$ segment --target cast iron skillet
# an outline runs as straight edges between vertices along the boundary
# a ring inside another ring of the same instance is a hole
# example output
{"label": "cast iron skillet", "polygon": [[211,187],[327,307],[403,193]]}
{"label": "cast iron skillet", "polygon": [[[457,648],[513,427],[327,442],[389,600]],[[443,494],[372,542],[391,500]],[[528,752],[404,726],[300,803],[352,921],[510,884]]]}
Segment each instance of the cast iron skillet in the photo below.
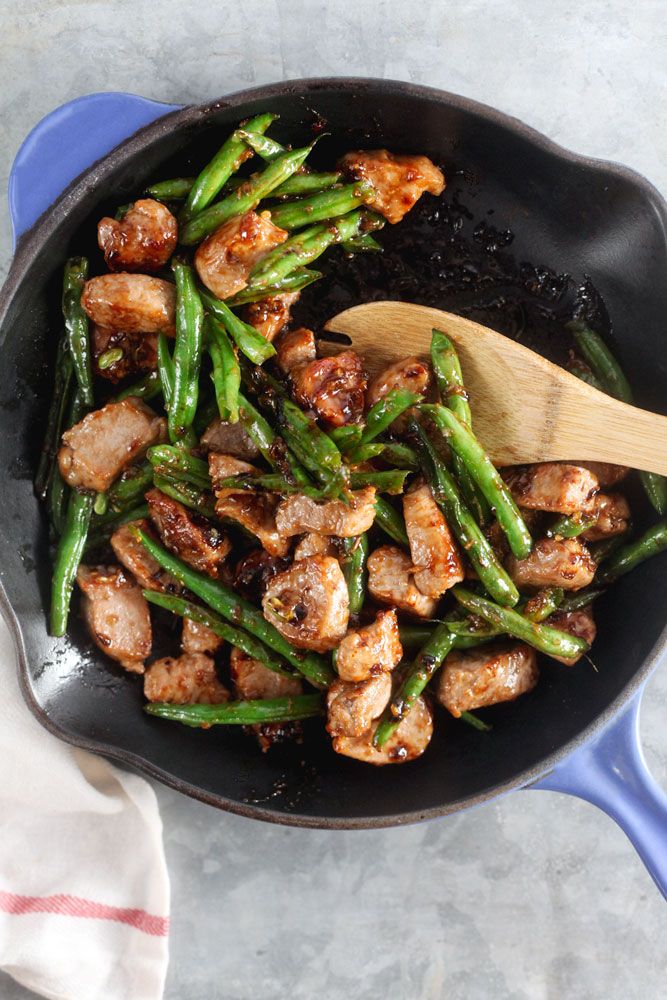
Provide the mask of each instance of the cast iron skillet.
{"label": "cast iron skillet", "polygon": [[[83,173],[21,239],[0,302],[0,406],[4,415],[0,454],[6,472],[0,509],[4,604],[18,647],[22,687],[30,708],[45,727],[72,744],[105,754],[206,802],[247,816],[295,825],[352,828],[399,824],[453,812],[532,781],[550,770],[578,745],[592,738],[637,692],[665,647],[665,556],[651,561],[620,582],[600,604],[595,667],[547,666],[537,691],[493,712],[493,734],[484,736],[439,714],[433,743],[420,762],[377,770],[333,755],[318,723],[308,730],[305,746],[260,755],[253,740],[222,728],[203,733],[145,717],[139,685],[95,651],[75,621],[70,640],[52,640],[45,628],[50,569],[45,525],[31,486],[50,389],[52,354],[59,327],[59,285],[63,261],[70,253],[95,252],[91,238],[100,215],[136,194],[148,180],[196,171],[236,121],[265,108],[280,112],[279,139],[303,142],[313,124],[332,133],[319,152],[329,163],[337,151],[363,145],[426,153],[444,165],[450,183],[441,205],[421,205],[411,229],[384,231],[389,251],[382,262],[328,264],[335,274],[313,297],[311,316],[369,297],[405,297],[457,309],[560,353],[559,309],[565,316],[575,285],[588,276],[605,306],[588,287],[584,295],[602,323],[610,316],[612,339],[643,406],[664,410],[667,356],[662,341],[667,313],[667,211],[659,195],[645,180],[624,168],[572,155],[515,120],[453,95],[408,84],[368,80],[307,80],[247,91],[206,106],[176,110],[140,131]],[[107,127],[99,119],[120,95],[98,95],[88,111],[90,131]],[[70,105],[65,122],[73,149],[88,138]],[[52,147],[62,161],[62,133]],[[639,499],[639,517],[649,517]]]}

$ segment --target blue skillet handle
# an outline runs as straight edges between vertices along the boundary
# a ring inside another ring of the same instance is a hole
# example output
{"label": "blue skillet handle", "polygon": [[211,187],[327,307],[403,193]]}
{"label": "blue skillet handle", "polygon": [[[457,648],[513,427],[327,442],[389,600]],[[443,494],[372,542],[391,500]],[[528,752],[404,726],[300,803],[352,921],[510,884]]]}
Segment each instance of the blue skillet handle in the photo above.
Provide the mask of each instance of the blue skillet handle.
{"label": "blue skillet handle", "polygon": [[179,107],[149,100],[130,94],[111,92],[87,95],[58,107],[38,123],[25,139],[17,154],[9,177],[9,204],[13,230],[14,246],[21,237],[79,174],[139,129]]}
{"label": "blue skillet handle", "polygon": [[617,822],[631,841],[663,896],[667,899],[667,796],[649,772],[640,743],[639,732],[639,716],[641,699],[644,689],[643,685],[622,713],[592,741],[579,748],[547,775],[529,787],[561,792],[579,797],[599,807]]}

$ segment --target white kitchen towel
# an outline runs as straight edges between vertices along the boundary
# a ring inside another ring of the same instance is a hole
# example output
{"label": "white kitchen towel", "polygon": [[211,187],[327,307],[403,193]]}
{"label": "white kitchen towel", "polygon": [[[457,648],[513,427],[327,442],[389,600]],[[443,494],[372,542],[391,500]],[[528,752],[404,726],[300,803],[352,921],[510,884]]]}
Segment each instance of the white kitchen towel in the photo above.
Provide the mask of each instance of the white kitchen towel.
{"label": "white kitchen towel", "polygon": [[39,725],[23,702],[16,676],[16,653],[6,625],[0,618],[0,681],[2,693],[2,720],[0,726],[0,968],[37,994],[57,1000],[158,1000],[162,997],[168,960],[169,884],[162,840],[162,827],[154,791],[143,778],[120,771],[105,761],[60,742]]}

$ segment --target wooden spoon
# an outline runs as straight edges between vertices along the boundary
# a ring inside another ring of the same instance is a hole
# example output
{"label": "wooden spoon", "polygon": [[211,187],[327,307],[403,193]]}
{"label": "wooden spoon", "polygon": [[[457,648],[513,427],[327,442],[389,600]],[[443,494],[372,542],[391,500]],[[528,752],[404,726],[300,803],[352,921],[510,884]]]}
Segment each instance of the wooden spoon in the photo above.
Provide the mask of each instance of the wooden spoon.
{"label": "wooden spoon", "polygon": [[476,433],[498,466],[557,460],[583,460],[613,463],[667,475],[667,418],[618,401],[597,390],[522,345],[475,322],[447,312],[406,302],[380,301],[349,308],[327,322],[324,329],[349,336],[355,350],[364,356],[371,376],[397,360],[412,356],[428,359],[432,327],[447,333],[459,352],[465,385],[468,390]]}

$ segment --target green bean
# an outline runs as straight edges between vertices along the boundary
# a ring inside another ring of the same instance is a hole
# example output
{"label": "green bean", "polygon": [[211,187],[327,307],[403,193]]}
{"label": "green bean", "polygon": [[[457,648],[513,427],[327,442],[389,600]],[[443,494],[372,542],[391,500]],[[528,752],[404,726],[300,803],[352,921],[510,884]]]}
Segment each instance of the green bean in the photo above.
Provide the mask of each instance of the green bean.
{"label": "green bean", "polygon": [[106,514],[108,507],[107,495],[103,492],[98,492],[95,497],[93,508],[94,515],[102,515]]}
{"label": "green bean", "polygon": [[242,128],[237,131],[239,136],[251,150],[267,162],[271,162],[281,155],[286,152],[286,148],[281,144],[259,132],[243,129]]}
{"label": "green bean", "polygon": [[[227,477],[218,483],[218,489],[261,489],[286,495],[299,494],[317,499],[324,499],[327,492],[307,484],[289,483],[282,474],[269,473],[267,474],[244,474]],[[349,477],[349,485],[352,490],[360,490],[372,485],[379,492],[395,495],[402,494],[408,472],[404,470],[370,471],[352,472]]]}
{"label": "green bean", "polygon": [[367,413],[365,424],[359,443],[362,446],[374,440],[399,416],[422,399],[422,395],[403,389],[391,389],[388,393],[377,401]]}
{"label": "green bean", "polygon": [[81,304],[81,298],[88,273],[88,259],[81,257],[68,259],[65,265],[63,281],[62,308],[69,348],[82,400],[85,407],[90,408],[94,405],[91,355],[88,331],[88,317]]}
{"label": "green bean", "polygon": [[136,504],[138,498],[142,498],[146,491],[151,487],[153,474],[152,468],[149,462],[145,462],[140,465],[132,466],[124,472],[120,478],[111,486],[107,492],[108,509],[112,512],[118,512]]}
{"label": "green bean", "polygon": [[[468,428],[472,429],[472,416],[464,384],[458,355],[452,341],[441,331],[433,328],[430,349],[432,363],[441,400]],[[460,455],[454,453],[453,464],[455,476],[460,485],[463,497],[481,526],[486,525],[490,519],[489,505],[484,495],[476,484]]]}
{"label": "green bean", "polygon": [[180,446],[156,445],[148,449],[147,454],[148,459],[154,471],[159,475],[166,475],[173,478],[182,479],[203,490],[211,490],[211,482],[207,463],[193,455]]}
{"label": "green bean", "polygon": [[217,401],[212,394],[210,397],[200,402],[193,426],[194,435],[198,442],[200,438],[214,419],[218,416],[218,410]]}
{"label": "green bean", "polygon": [[416,471],[420,469],[419,457],[413,448],[400,442],[390,441],[383,441],[384,449],[382,455],[383,461],[395,467],[412,471]]}
{"label": "green bean", "polygon": [[230,725],[249,725],[295,721],[322,715],[324,710],[321,696],[317,694],[286,696],[268,699],[228,702],[215,705],[193,704],[183,705],[168,703],[150,703],[144,706],[144,710],[150,715],[167,720],[180,722],[188,726],[208,728],[213,725],[223,724]]}
{"label": "green bean", "polygon": [[239,394],[240,420],[244,428],[264,459],[288,481],[305,485],[311,485],[310,477],[288,450],[286,445],[275,433],[266,419],[243,394]]}
{"label": "green bean", "polygon": [[606,392],[605,388],[601,381],[584,361],[578,358],[570,358],[566,365],[567,370],[573,375],[599,391]]}
{"label": "green bean", "polygon": [[[399,625],[399,636],[404,649],[414,649],[422,646],[433,632],[435,626],[405,625]],[[452,633],[453,642],[452,649],[464,649],[473,648],[491,641],[498,633],[494,631],[488,634],[458,634]]]}
{"label": "green bean", "polygon": [[166,495],[179,502],[188,508],[206,517],[211,518],[215,517],[215,504],[214,499],[210,492],[202,490],[190,482],[180,480],[161,474],[156,474],[153,481],[156,488]]}
{"label": "green bean", "polygon": [[384,443],[374,442],[356,448],[346,456],[348,463],[353,466],[367,462],[383,455],[385,450]]}
{"label": "green bean", "polygon": [[[70,490],[62,478],[57,461],[54,461],[47,491],[47,504],[49,512],[50,523],[58,536],[62,535],[65,526],[70,495]],[[80,389],[77,387],[71,396],[64,424],[68,429],[78,423],[82,418],[86,409]]]}
{"label": "green bean", "polygon": [[275,348],[255,328],[238,318],[224,301],[215,298],[209,292],[201,291],[201,298],[205,307],[209,312],[224,328],[236,344],[238,348],[253,364],[261,365],[269,358],[276,354]]}
{"label": "green bean", "polygon": [[73,364],[66,337],[62,336],[59,340],[55,363],[54,388],[47,419],[46,431],[34,484],[36,495],[45,501],[49,484],[53,476],[56,457],[63,429],[67,405],[73,378]]}
{"label": "green bean", "polygon": [[182,177],[180,178],[175,178],[155,183],[146,189],[146,194],[155,199],[162,202],[177,201],[187,198],[195,182],[195,177]]}
{"label": "green bean", "polygon": [[173,371],[172,396],[167,409],[170,438],[174,441],[182,439],[190,429],[196,413],[199,389],[198,385],[203,342],[203,307],[195,284],[193,268],[176,260],[172,265],[176,281],[176,333],[173,357]]}
{"label": "green bean", "polygon": [[532,539],[521,514],[507,486],[470,429],[458,419],[452,411],[441,405],[423,405],[421,409],[432,418],[454,452],[459,455],[474,480],[495,512],[499,524],[506,536],[513,554],[519,559],[526,558],[530,553],[532,546]]}
{"label": "green bean", "polygon": [[345,253],[352,255],[360,253],[382,253],[384,248],[372,235],[368,234],[352,238],[346,241],[341,245]]}
{"label": "green bean", "polygon": [[343,466],[341,453],[335,445],[310,417],[288,398],[274,398],[276,419],[278,428],[290,449],[302,465],[316,477],[322,487],[336,495],[345,487],[346,473]]}
{"label": "green bean", "polygon": [[144,519],[150,517],[148,505],[144,503],[119,513],[114,513],[113,518],[106,519],[96,522],[91,521],[91,526],[87,537],[84,552],[94,551],[107,544],[110,538],[118,528],[125,524]]}
{"label": "green bean", "polygon": [[404,674],[396,690],[375,731],[373,742],[376,747],[381,747],[388,741],[400,724],[410,712],[415,702],[444,661],[453,646],[453,637],[444,623],[437,626],[422,648],[414,661]]}
{"label": "green bean", "polygon": [[359,444],[361,437],[363,428],[357,424],[349,424],[330,429],[328,432],[329,436],[344,455]]}
{"label": "green bean", "polygon": [[174,366],[167,338],[163,333],[159,333],[157,341],[157,352],[158,374],[160,381],[161,389],[164,400],[165,408],[168,411],[172,404],[174,377]]}
{"label": "green bean", "polygon": [[219,414],[221,419],[232,423],[237,423],[239,419],[239,403],[238,398],[241,381],[241,373],[234,349],[224,328],[210,313],[207,318],[208,345],[212,363],[212,370],[211,377],[214,385]]}
{"label": "green bean", "polygon": [[545,620],[561,606],[565,597],[564,589],[556,587],[549,587],[538,591],[536,594],[524,602],[521,612],[525,617],[534,622],[541,622]]}
{"label": "green bean", "polygon": [[246,288],[227,300],[227,304],[232,307],[276,297],[291,292],[299,291],[323,277],[321,272],[304,268],[297,268],[276,284],[267,286],[260,289]]}
{"label": "green bean", "polygon": [[421,442],[423,453],[423,468],[437,504],[442,510],[448,523],[469,559],[485,589],[498,602],[505,605],[515,605],[519,599],[518,590],[500,562],[493,548],[462,499],[455,481],[440,459],[432,443],[421,426],[415,423],[412,427]]}
{"label": "green bean", "polygon": [[667,520],[662,520],[646,531],[641,537],[618,549],[613,556],[609,559],[604,568],[596,573],[595,584],[607,584],[628,573],[645,560],[667,549]]}
{"label": "green bean", "polygon": [[384,223],[381,217],[365,209],[357,209],[345,215],[331,219],[328,223],[315,225],[301,231],[261,259],[251,272],[248,284],[252,289],[263,288],[276,284],[296,268],[310,263],[319,257],[328,247],[381,227]]}
{"label": "green bean", "polygon": [[560,604],[558,610],[565,612],[572,612],[588,606],[605,593],[605,588],[599,588],[590,586],[575,592],[570,592],[566,595]]}
{"label": "green bean", "polygon": [[470,612],[482,618],[497,629],[525,642],[547,655],[573,659],[590,648],[584,640],[546,625],[531,621],[511,608],[503,607],[456,584],[450,591],[458,602]]}
{"label": "green bean", "polygon": [[260,201],[267,196],[302,165],[312,148],[312,144],[304,148],[286,152],[272,162],[263,172],[248,179],[235,191],[222,200],[213,204],[188,219],[180,234],[180,241],[186,245],[196,244],[229,220],[257,207]]}
{"label": "green bean", "polygon": [[484,722],[471,712],[469,711],[465,711],[460,714],[459,719],[465,722],[474,728],[482,732],[488,732],[493,728],[488,724]]}
{"label": "green bean", "polygon": [[572,538],[577,537],[596,524],[597,518],[582,512],[578,512],[572,515],[563,515],[557,518],[550,526],[546,532],[547,537],[551,537]]}
{"label": "green bean", "polygon": [[103,352],[97,359],[97,366],[100,371],[104,371],[123,359],[124,355],[124,352],[122,348],[116,347]]}
{"label": "green bean", "polygon": [[[601,383],[605,392],[626,403],[634,404],[634,397],[630,385],[618,362],[600,336],[581,321],[573,321],[565,325],[573,335],[579,349]],[[655,473],[640,471],[639,476],[649,501],[657,512],[663,517],[667,512],[667,479]]]}
{"label": "green bean", "polygon": [[375,502],[375,518],[374,523],[378,525],[391,539],[399,544],[407,547],[409,543],[404,521],[402,516],[390,503],[380,496],[377,496]]}
{"label": "green bean", "polygon": [[123,389],[113,397],[114,401],[118,402],[131,397],[139,398],[147,401],[159,395],[162,391],[162,385],[159,371],[156,369],[149,372],[141,379]]}
{"label": "green bean", "polygon": [[271,209],[271,223],[285,230],[291,230],[311,225],[318,222],[343,216],[367,202],[374,192],[370,184],[361,181],[309,196],[293,202],[286,202]]}
{"label": "green bean", "polygon": [[69,500],[64,528],[57,549],[54,562],[51,592],[50,634],[59,637],[64,635],[66,631],[73,585],[84,549],[93,508],[94,498],[93,494],[83,494],[73,491]]}
{"label": "green bean", "polygon": [[359,615],[364,605],[366,593],[366,582],[367,578],[366,563],[368,557],[369,547],[366,533],[356,537],[343,539],[344,558],[342,562],[342,568],[348,588],[349,600],[349,610],[351,615]]}
{"label": "green bean", "polygon": [[116,210],[114,216],[115,221],[122,221],[125,217],[134,207],[134,203],[127,203],[119,206]]}
{"label": "green bean", "polygon": [[272,671],[285,676],[294,676],[297,672],[284,658],[273,652],[258,639],[245,630],[234,627],[210,610],[199,606],[177,595],[147,590],[143,590],[144,596],[151,603],[175,614],[205,626],[231,645],[240,649],[249,656],[257,660]]}
{"label": "green bean", "polygon": [[299,172],[295,173],[272,192],[272,197],[296,196],[314,193],[332,188],[340,182],[342,175],[338,172]]}
{"label": "green bean", "polygon": [[[184,209],[184,219],[189,219],[207,208],[232,174],[236,172],[245,160],[252,155],[245,142],[238,136],[238,129],[231,134],[212,159],[194,181],[188,193]],[[265,132],[277,116],[269,113],[263,113],[252,118],[245,123],[247,130],[257,133]]]}
{"label": "green bean", "polygon": [[602,539],[589,545],[589,550],[594,560],[599,566],[613,555],[626,542],[628,531],[624,533]]}
{"label": "green bean", "polygon": [[304,676],[316,685],[327,685],[334,677],[333,671],[325,659],[315,653],[305,653],[295,650],[290,644],[263,616],[259,610],[220,581],[216,581],[192,568],[170,553],[141,530],[134,530],[135,537],[139,539],[161,567],[171,573],[181,583],[212,608],[235,625],[244,628],[273,650],[282,656]]}

